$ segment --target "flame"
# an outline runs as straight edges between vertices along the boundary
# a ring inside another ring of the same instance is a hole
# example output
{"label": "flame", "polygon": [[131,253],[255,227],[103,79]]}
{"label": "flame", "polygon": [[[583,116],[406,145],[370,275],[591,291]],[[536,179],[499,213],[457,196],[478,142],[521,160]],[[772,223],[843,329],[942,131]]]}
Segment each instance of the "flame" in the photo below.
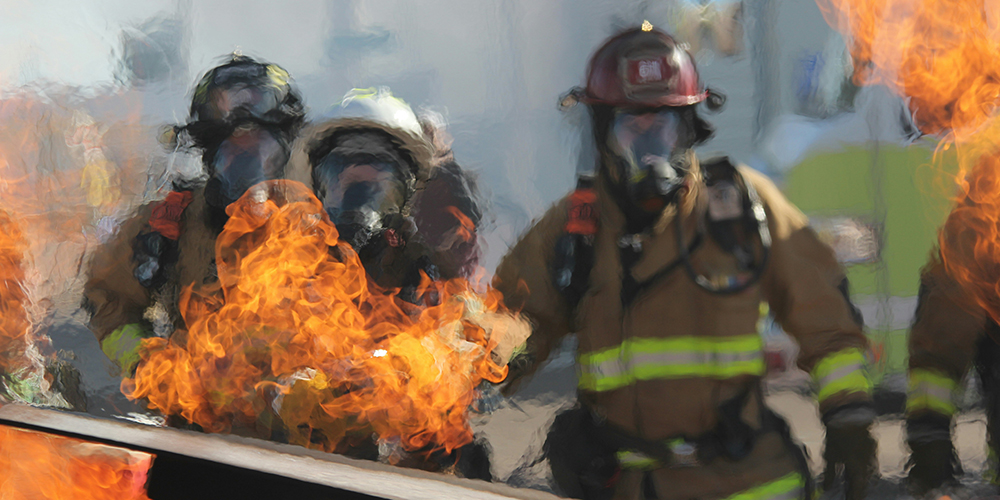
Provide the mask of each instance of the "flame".
{"label": "flame", "polygon": [[905,98],[921,131],[939,136],[933,162],[942,167],[945,151],[957,157],[959,169],[955,179],[958,187],[953,211],[939,233],[940,255],[946,270],[996,321],[1000,321],[1000,141],[1000,123],[997,119],[997,104],[1000,91],[1000,4],[978,0],[816,0],[828,22],[847,37],[855,63],[855,79],[862,84],[884,84]]}
{"label": "flame", "polygon": [[448,206],[446,209],[448,213],[455,217],[455,219],[459,222],[459,226],[456,229],[456,237],[460,239],[463,242],[469,242],[473,240],[476,228],[475,225],[470,218],[463,213],[460,209],[454,206]]}
{"label": "flame", "polygon": [[7,212],[0,210],[0,369],[5,373],[17,373],[29,368],[26,352],[31,343],[30,339],[31,325],[25,309],[27,298],[22,285],[25,278],[22,262],[27,245],[20,226]]}
{"label": "flame", "polygon": [[437,305],[417,307],[370,283],[356,253],[338,235],[318,200],[304,185],[289,181],[269,181],[254,188],[226,210],[230,217],[215,246],[220,290],[185,290],[180,305],[188,330],[168,340],[148,339],[134,378],[123,381],[122,391],[131,398],[147,398],[150,408],[181,417],[211,432],[240,432],[283,425],[291,443],[337,452],[377,435],[382,441],[401,444],[407,451],[452,450],[472,441],[467,411],[480,380],[500,382],[508,370],[493,352],[508,333],[498,291],[484,290],[462,279],[439,283],[425,279],[420,289],[424,297],[437,297]]}
{"label": "flame", "polygon": [[65,499],[84,500],[148,500],[145,489],[147,475],[152,463],[153,455],[44,433],[4,427],[0,427],[0,498],[7,500]]}
{"label": "flame", "polygon": [[[61,396],[50,392],[51,375],[46,374],[45,365],[53,360],[48,337],[40,326],[59,304],[75,304],[79,296],[73,296],[73,287],[80,274],[85,253],[98,237],[98,221],[125,212],[133,200],[123,195],[123,190],[135,190],[145,182],[145,155],[131,154],[141,143],[142,128],[137,126],[138,114],[133,112],[119,124],[98,121],[70,99],[67,92],[49,88],[45,93],[23,90],[5,93],[0,102],[0,186],[0,287],[0,370],[5,388],[4,398],[54,406],[69,406]],[[111,160],[117,153],[120,165]]]}

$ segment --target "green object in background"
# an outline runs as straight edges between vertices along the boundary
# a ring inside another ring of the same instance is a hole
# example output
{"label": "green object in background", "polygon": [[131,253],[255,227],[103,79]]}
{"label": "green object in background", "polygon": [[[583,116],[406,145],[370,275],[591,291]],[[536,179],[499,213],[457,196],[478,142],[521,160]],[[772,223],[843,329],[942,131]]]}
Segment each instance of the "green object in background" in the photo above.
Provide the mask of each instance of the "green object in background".
{"label": "green object in background", "polygon": [[143,339],[147,338],[151,335],[139,324],[126,324],[115,330],[108,336],[101,341],[102,351],[121,368],[123,374],[130,375],[140,360],[139,350]]}
{"label": "green object in background", "polygon": [[[954,181],[957,164],[953,153],[944,153],[938,165],[933,164],[933,142],[925,141],[906,147],[883,144],[874,149],[848,145],[842,150],[812,156],[789,171],[784,179],[783,190],[790,200],[809,216],[818,218],[844,216],[872,222],[881,230],[881,252],[875,261],[846,265],[852,294],[856,302],[887,300],[915,301],[919,285],[919,274],[935,245],[938,229],[952,208],[957,186]],[[907,326],[911,318],[894,317],[890,324],[877,324],[867,317],[869,333],[874,345],[873,380],[878,381],[887,373],[904,373],[907,365]]]}
{"label": "green object in background", "polygon": [[[884,210],[881,262],[848,266],[848,273],[854,295],[876,294],[876,266],[885,265],[888,276],[888,294],[898,297],[915,296],[919,285],[919,270],[926,264],[930,251],[935,243],[938,229],[951,209],[956,186],[953,180],[957,166],[953,155],[944,155],[944,170],[932,165],[932,150],[921,143],[909,147],[883,146],[876,150],[849,147],[839,152],[818,155],[804,161],[789,172],[785,179],[784,191],[790,200],[809,216],[844,215],[878,219],[877,206]],[[878,176],[873,174],[873,169],[879,169]]]}

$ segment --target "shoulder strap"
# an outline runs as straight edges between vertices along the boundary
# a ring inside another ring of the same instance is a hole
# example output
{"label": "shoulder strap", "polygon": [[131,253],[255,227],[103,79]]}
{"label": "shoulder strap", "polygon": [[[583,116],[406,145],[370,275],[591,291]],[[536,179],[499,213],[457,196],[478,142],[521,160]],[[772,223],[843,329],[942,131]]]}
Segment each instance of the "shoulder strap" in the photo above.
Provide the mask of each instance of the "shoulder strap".
{"label": "shoulder strap", "polygon": [[590,275],[594,262],[594,238],[599,228],[599,214],[597,206],[597,196],[593,186],[593,178],[582,176],[578,179],[577,189],[569,196],[567,207],[567,221],[562,235],[557,239],[554,258],[551,267],[553,284],[563,295],[571,311],[575,311],[580,301],[590,286]]}

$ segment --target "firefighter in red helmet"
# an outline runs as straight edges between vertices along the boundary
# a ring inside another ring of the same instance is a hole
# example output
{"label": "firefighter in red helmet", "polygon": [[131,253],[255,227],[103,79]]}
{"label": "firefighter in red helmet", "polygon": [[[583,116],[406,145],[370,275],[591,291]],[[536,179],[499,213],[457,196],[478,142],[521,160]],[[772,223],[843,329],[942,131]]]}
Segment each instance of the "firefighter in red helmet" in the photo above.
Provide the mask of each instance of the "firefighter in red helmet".
{"label": "firefighter in red helmet", "polygon": [[700,162],[692,149],[709,138],[713,129],[697,114],[696,105],[721,106],[722,97],[702,87],[691,56],[671,37],[646,23],[610,38],[591,59],[585,88],[572,91],[563,98],[563,107],[580,101],[590,108],[598,156],[597,173],[538,220],[502,260],[494,280],[509,306],[521,309],[535,325],[521,369],[511,377],[524,376],[548,356],[551,346],[570,331],[578,334],[578,405],[556,417],[544,447],[560,492],[577,498],[740,499],[807,498],[811,483],[803,452],[790,438],[788,426],[764,404],[761,381],[765,368],[761,338],[756,332],[761,300],[768,301],[778,320],[800,343],[799,365],[814,376],[820,410],[827,428],[827,482],[843,469],[849,499],[861,499],[875,467],[875,443],[869,431],[875,416],[862,354],[866,346],[860,315],[849,301],[846,278],[833,253],[808,226],[808,221],[764,175],[724,158]]}

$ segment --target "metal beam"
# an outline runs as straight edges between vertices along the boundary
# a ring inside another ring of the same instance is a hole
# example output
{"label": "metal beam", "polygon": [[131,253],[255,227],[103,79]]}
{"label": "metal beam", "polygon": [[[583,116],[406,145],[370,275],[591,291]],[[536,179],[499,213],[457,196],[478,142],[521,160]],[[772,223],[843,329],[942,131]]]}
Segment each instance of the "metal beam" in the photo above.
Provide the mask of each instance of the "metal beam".
{"label": "metal beam", "polygon": [[204,434],[178,429],[150,427],[59,411],[16,405],[0,406],[0,424],[51,432],[153,453],[162,452],[185,456],[388,499],[409,500],[467,499],[484,500],[518,499],[523,500],[554,500],[559,497],[540,491],[514,488],[506,485],[472,480],[417,470],[405,469],[375,462],[364,461],[295,446],[229,435]]}

